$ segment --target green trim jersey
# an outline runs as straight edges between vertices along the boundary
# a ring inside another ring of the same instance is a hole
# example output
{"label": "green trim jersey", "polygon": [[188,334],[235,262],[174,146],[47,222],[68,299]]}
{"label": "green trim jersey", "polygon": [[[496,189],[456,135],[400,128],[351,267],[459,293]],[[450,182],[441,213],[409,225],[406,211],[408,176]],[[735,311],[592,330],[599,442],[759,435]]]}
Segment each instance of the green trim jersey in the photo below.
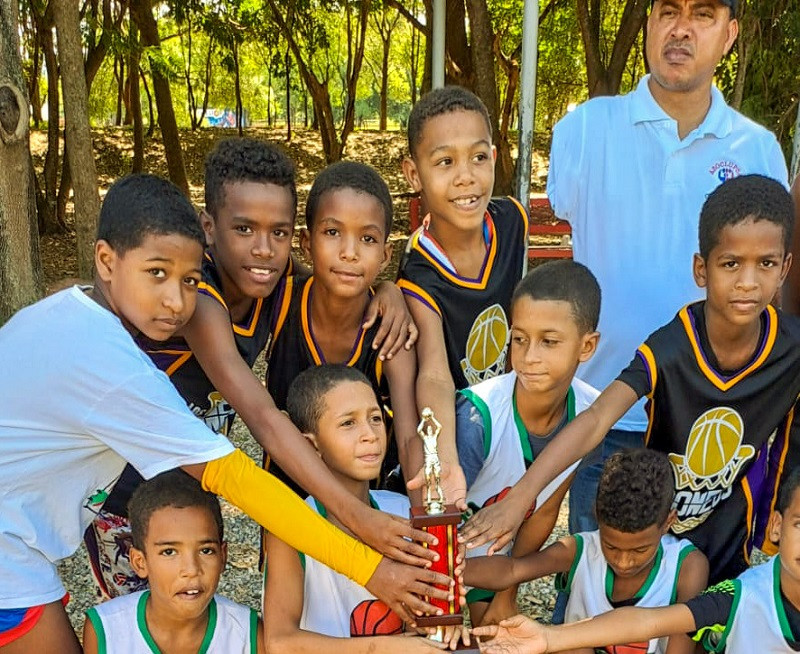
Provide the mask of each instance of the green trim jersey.
{"label": "green trim jersey", "polygon": [[721,371],[708,342],[704,317],[704,301],[685,306],[670,323],[653,333],[639,349],[630,366],[617,378],[641,396],[647,396],[648,427],[645,445],[668,454],[675,480],[677,518],[672,531],[689,539],[709,558],[711,583],[736,576],[747,567],[754,537],[753,524],[759,520],[756,512],[776,498],[778,477],[773,467],[782,465],[789,447],[792,410],[800,390],[800,321],[768,306],[761,315],[761,336],[751,361],[738,371]]}
{"label": "green trim jersey", "polygon": [[[301,554],[301,558],[304,562],[304,602],[300,625],[301,629],[334,637],[350,638],[354,615],[360,606],[364,606],[376,599],[371,593],[351,580],[312,558]],[[373,508],[404,518],[409,518],[410,503],[407,497],[393,491],[370,491],[370,502]],[[327,518],[327,512],[324,506],[309,495],[305,502],[323,516]]]}
{"label": "green trim jersey", "polygon": [[[681,568],[686,556],[695,549],[690,541],[676,538],[669,534],[662,537],[651,571],[642,586],[632,598],[623,602],[612,602],[615,576],[602,553],[599,531],[592,531],[573,535],[577,545],[576,555],[570,570],[566,575],[562,574],[557,582],[560,588],[569,594],[565,616],[565,624],[593,617],[624,605],[633,605],[639,607],[660,607],[674,604],[677,597],[677,586]],[[648,643],[630,644],[630,648],[650,654],[665,654],[669,638],[653,639]],[[616,651],[609,647],[608,652]]]}
{"label": "green trim jersey", "polygon": [[694,617],[697,630],[696,640],[700,641],[708,652],[726,652],[730,654],[750,654],[756,651],[760,654],[776,654],[800,651],[800,645],[792,628],[792,621],[787,609],[797,612],[782,595],[780,584],[780,557],[776,556],[767,562],[749,569],[736,579],[719,584],[694,598],[687,603]]}
{"label": "green trim jersey", "polygon": [[[529,434],[517,411],[515,395],[516,375],[513,371],[485,381],[459,392],[476,407],[483,420],[483,443],[485,458],[483,466],[467,492],[466,502],[474,510],[478,510],[496,501],[522,478],[535,457],[531,447]],[[579,379],[574,378],[568,392],[567,401],[567,421],[589,407],[599,394],[597,390]],[[574,471],[580,462],[576,462],[552,481],[536,498],[535,507],[541,507]],[[486,555],[487,545],[468,550],[467,557]],[[510,551],[510,543],[501,552]]]}
{"label": "green trim jersey", "polygon": [[506,367],[510,304],[513,290],[527,270],[528,215],[522,205],[512,198],[494,198],[489,204],[485,220],[487,240],[487,251],[482,269],[477,278],[471,279],[458,275],[441,258],[446,256],[422,227],[410,237],[401,263],[397,282],[403,293],[420,301],[441,318],[450,371],[457,389],[463,389],[504,372]]}
{"label": "green trim jersey", "polygon": [[[116,598],[91,608],[86,613],[94,628],[97,638],[99,654],[162,654],[148,628],[146,620],[146,604],[150,591],[146,590]],[[205,635],[197,654],[257,654],[258,613],[252,609],[215,594],[208,607],[208,623]]]}

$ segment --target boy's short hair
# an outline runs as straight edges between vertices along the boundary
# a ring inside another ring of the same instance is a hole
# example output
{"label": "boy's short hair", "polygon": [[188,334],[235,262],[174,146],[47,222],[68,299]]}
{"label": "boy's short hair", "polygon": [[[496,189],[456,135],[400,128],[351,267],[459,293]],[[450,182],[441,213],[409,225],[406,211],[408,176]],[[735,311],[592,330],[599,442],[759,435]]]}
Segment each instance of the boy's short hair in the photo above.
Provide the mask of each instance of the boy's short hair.
{"label": "boy's short hair", "polygon": [[718,244],[720,234],[723,228],[736,225],[747,219],[765,220],[781,227],[783,231],[784,251],[789,253],[794,225],[794,207],[792,197],[780,182],[762,175],[750,174],[731,179],[718,186],[707,198],[703,205],[699,220],[699,249],[702,259],[707,259],[712,249]]}
{"label": "boy's short hair", "polygon": [[215,494],[203,490],[197,480],[181,469],[174,469],[160,474],[144,482],[136,488],[128,504],[128,510],[133,546],[143,551],[145,546],[150,519],[155,512],[166,507],[183,508],[197,507],[208,510],[216,523],[220,544],[223,540],[224,527],[219,502]]}
{"label": "boy's short hair", "polygon": [[615,453],[606,461],[599,481],[596,500],[596,516],[599,523],[625,533],[633,533],[642,531],[654,525],[662,525],[669,515],[674,497],[674,481],[671,465],[663,453],[644,448],[622,450]]}
{"label": "boy's short hair", "polygon": [[140,246],[147,235],[166,235],[177,234],[198,242],[205,248],[205,238],[195,209],[181,190],[170,181],[151,174],[133,174],[121,178],[112,185],[104,198],[99,216],[97,238],[105,241],[120,255]]}
{"label": "boy's short hair", "polygon": [[440,115],[460,111],[472,111],[477,113],[483,118],[490,136],[492,135],[492,129],[491,120],[486,106],[478,96],[463,87],[452,85],[433,90],[426,94],[413,107],[408,120],[408,145],[411,156],[415,156],[417,147],[422,137],[422,132],[427,121]]}
{"label": "boy's short hair", "polygon": [[783,514],[792,502],[795,493],[800,487],[800,466],[794,468],[781,484],[780,491],[776,508],[779,513]]}
{"label": "boy's short hair", "polygon": [[583,334],[596,331],[599,318],[601,299],[601,290],[593,273],[584,265],[571,260],[562,260],[547,263],[536,267],[527,274],[517,285],[512,296],[511,307],[522,297],[529,297],[534,300],[564,301],[571,305],[573,317],[579,330]]}
{"label": "boy's short hair", "polygon": [[230,138],[220,141],[207,157],[205,164],[205,210],[214,218],[225,201],[225,183],[248,182],[267,183],[286,188],[290,191],[295,211],[297,206],[297,196],[294,164],[279,146],[269,143],[247,138]]}
{"label": "boy's short hair", "polygon": [[290,418],[301,433],[316,433],[318,429],[318,422],[325,409],[322,397],[341,382],[361,382],[371,387],[370,383],[366,376],[358,369],[341,364],[326,364],[319,366],[314,366],[302,372],[293,380],[288,389],[287,412]]}
{"label": "boy's short hair", "polygon": [[370,166],[362,163],[351,161],[342,161],[327,166],[316,178],[309,193],[306,205],[306,227],[311,231],[321,197],[327,192],[342,189],[350,189],[373,196],[379,203],[383,209],[385,224],[385,235],[387,240],[391,231],[393,218],[393,205],[390,191],[387,184],[376,170]]}

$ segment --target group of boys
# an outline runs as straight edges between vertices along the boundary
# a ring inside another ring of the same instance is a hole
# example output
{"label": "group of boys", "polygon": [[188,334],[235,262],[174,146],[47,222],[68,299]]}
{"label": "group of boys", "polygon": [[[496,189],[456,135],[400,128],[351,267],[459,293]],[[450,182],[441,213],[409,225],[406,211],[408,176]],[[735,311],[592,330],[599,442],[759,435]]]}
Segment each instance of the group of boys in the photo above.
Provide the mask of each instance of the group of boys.
{"label": "group of boys", "polygon": [[[555,651],[598,645],[610,652],[692,653],[692,632],[716,649],[745,653],[747,635],[770,631],[773,651],[790,651],[800,632],[800,577],[794,574],[795,476],[782,483],[798,451],[792,407],[800,391],[800,324],[769,305],[789,271],[794,205],[781,184],[755,174],[727,181],[703,204],[693,273],[707,300],[682,308],[673,321],[651,335],[616,381],[601,393],[574,376],[597,349],[600,288],[588,268],[570,261],[543,265],[526,274],[528,221],[525,209],[511,198],[492,199],[495,153],[488,113],[478,97],[455,86],[428,93],[411,111],[405,173],[429,214],[408,242],[396,283],[373,288],[391,253],[392,200],[386,184],[372,168],[348,161],[330,166],[317,177],[308,196],[300,242],[314,273],[290,258],[297,200],[292,163],[276,148],[250,140],[223,141],[207,160],[205,209],[199,219],[177,188],[153,176],[129,176],[111,186],[100,214],[94,286],[69,288],[22,311],[0,330],[1,391],[8,404],[0,419],[0,652],[81,652],[63,607],[66,597],[53,564],[76,550],[84,531],[98,588],[111,600],[89,611],[82,644],[85,652],[204,652],[429,651],[457,644],[407,637],[418,614],[438,611],[422,597],[454,600],[447,577],[428,570],[435,538],[401,520],[421,497],[423,450],[415,429],[423,407],[430,407],[441,425],[439,445],[445,495],[470,517],[461,531],[469,549],[464,571],[473,624],[496,639],[485,650]],[[598,530],[574,534],[542,550],[578,465],[630,406],[648,397],[647,449],[621,452],[607,462],[595,501]],[[227,498],[267,528],[263,618],[214,594],[227,557],[215,493]],[[569,623],[633,604],[598,620],[543,631],[514,616],[517,583],[558,572]],[[266,473],[224,438],[237,414],[266,452]],[[369,486],[375,478],[386,480],[387,417],[410,497]],[[495,504],[521,524],[516,536],[491,542],[481,510]],[[750,550],[780,536],[781,556],[748,571]],[[262,351],[268,360],[265,385],[250,370]],[[740,579],[692,599],[708,585],[741,575]],[[631,620],[630,612],[671,605],[662,611]],[[409,327],[406,306],[420,333]]]}

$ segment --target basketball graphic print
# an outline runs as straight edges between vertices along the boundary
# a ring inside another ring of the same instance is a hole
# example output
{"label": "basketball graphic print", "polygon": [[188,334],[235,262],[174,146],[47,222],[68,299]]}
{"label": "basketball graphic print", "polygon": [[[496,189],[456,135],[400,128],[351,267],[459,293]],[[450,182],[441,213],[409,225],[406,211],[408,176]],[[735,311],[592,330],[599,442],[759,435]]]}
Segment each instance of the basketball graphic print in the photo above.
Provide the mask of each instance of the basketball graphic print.
{"label": "basketball graphic print", "polygon": [[669,458],[675,477],[676,493],[674,506],[678,513],[678,518],[672,529],[677,534],[690,530],[703,522],[714,509],[732,493],[731,487],[745,464],[755,457],[755,448],[748,444],[742,444],[745,434],[744,420],[735,409],[728,407],[714,407],[703,412],[694,422],[690,428],[684,454],[670,453]]}
{"label": "basketball graphic print", "polygon": [[402,620],[386,604],[379,600],[374,599],[361,601],[350,614],[350,633],[351,637],[401,634],[404,627]]}
{"label": "basketball graphic print", "polygon": [[506,351],[509,331],[507,318],[504,309],[498,304],[494,304],[481,312],[476,318],[472,325],[466,344],[465,358],[461,360],[461,367],[468,382],[474,384],[502,373],[505,369]]}

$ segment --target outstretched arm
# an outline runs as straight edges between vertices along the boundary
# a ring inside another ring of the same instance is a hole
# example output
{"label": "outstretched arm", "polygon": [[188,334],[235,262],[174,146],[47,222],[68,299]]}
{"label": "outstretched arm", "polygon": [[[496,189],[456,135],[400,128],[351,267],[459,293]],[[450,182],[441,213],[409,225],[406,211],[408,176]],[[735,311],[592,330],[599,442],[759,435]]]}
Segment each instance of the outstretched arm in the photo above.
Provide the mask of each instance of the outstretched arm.
{"label": "outstretched arm", "polygon": [[495,626],[478,627],[472,631],[474,635],[494,637],[492,641],[481,647],[481,651],[491,654],[545,654],[586,647],[614,645],[645,641],[655,638],[694,631],[696,627],[692,613],[684,603],[670,606],[654,608],[624,607],[587,620],[558,626],[545,626],[522,616],[516,616]]}
{"label": "outstretched arm", "polygon": [[238,352],[231,328],[229,315],[219,303],[209,297],[198,295],[195,315],[181,332],[210,381],[238,413],[256,440],[275,460],[287,474],[310,493],[332,508],[338,518],[365,542],[387,555],[400,561],[416,565],[423,565],[434,558],[433,552],[415,542],[431,542],[430,536],[420,530],[414,530],[406,523],[374,510],[361,503],[339,483],[284,413],[277,409],[271,397]]}
{"label": "outstretched arm", "polygon": [[597,446],[611,427],[638,399],[631,386],[615,380],[603,392],[588,409],[574,418],[540,454],[521,479],[504,499],[478,512],[463,528],[461,533],[470,548],[494,541],[489,550],[490,555],[510,542],[523,520],[525,515],[537,496],[557,475]]}

